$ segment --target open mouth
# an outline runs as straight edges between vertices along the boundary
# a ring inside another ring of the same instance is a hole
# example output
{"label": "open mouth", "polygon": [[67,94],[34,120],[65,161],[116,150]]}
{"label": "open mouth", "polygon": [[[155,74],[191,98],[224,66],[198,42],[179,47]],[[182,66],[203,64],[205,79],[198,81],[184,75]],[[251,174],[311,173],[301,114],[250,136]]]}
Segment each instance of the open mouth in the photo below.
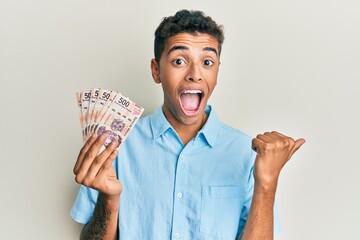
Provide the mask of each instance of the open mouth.
{"label": "open mouth", "polygon": [[200,90],[185,90],[180,93],[180,104],[184,113],[189,116],[192,116],[198,113],[199,107],[203,96],[203,92]]}

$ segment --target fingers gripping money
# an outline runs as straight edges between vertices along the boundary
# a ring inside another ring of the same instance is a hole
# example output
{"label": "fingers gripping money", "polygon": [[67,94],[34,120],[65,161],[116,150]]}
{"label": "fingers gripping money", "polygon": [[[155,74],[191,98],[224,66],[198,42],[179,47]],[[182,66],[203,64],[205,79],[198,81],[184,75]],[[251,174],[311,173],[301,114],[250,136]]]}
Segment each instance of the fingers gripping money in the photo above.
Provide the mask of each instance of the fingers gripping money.
{"label": "fingers gripping money", "polygon": [[83,139],[85,143],[78,156],[77,161],[74,167],[75,178],[76,182],[95,189],[109,196],[116,196],[120,193],[122,188],[120,182],[117,180],[115,171],[112,164],[117,155],[117,151],[120,147],[145,109],[138,106],[132,101],[124,96],[120,93],[103,89],[94,88],[88,91],[80,92],[76,93],[77,101],[79,109],[79,118],[82,131]]}
{"label": "fingers gripping money", "polygon": [[99,136],[95,133],[90,137],[81,150],[77,159],[74,169],[75,179],[77,183],[90,187],[99,191],[109,196],[118,196],[122,189],[120,181],[116,178],[116,174],[115,170],[112,166],[112,162],[113,162],[117,155],[117,149],[118,143],[115,141],[112,142],[99,154],[101,147],[102,149],[108,136],[106,133]]}

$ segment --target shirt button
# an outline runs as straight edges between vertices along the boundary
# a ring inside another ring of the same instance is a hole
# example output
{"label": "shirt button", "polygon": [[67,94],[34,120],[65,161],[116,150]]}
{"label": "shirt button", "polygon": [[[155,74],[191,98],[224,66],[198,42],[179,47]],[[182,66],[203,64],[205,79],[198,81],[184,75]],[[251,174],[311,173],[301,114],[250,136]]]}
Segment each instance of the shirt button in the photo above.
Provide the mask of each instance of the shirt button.
{"label": "shirt button", "polygon": [[178,198],[182,198],[183,194],[180,192],[178,192],[177,195]]}
{"label": "shirt button", "polygon": [[181,234],[177,232],[178,233],[175,233],[174,237],[175,235],[175,238],[179,239],[181,236]]}

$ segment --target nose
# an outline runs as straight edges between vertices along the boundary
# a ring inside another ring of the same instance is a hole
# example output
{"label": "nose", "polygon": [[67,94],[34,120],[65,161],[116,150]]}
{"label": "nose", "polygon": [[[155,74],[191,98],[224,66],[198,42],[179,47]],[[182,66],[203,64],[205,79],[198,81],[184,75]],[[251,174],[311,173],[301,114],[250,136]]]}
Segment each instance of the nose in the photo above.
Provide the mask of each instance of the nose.
{"label": "nose", "polygon": [[200,68],[200,67],[195,64],[191,64],[189,67],[186,77],[186,80],[189,81],[198,82],[202,80],[202,74]]}

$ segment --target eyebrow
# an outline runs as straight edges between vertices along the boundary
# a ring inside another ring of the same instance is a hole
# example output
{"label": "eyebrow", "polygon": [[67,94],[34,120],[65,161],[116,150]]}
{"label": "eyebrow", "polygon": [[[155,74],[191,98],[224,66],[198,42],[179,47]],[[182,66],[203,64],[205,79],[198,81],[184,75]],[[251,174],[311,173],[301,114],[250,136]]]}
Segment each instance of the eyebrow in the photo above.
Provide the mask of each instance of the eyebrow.
{"label": "eyebrow", "polygon": [[217,55],[218,55],[218,53],[216,49],[211,47],[206,47],[202,50],[208,51],[212,51],[213,52]]}
{"label": "eyebrow", "polygon": [[[168,56],[172,51],[179,50],[189,50],[189,48],[184,46],[178,45],[180,46],[175,46],[171,48],[168,52]],[[209,51],[214,52],[217,56],[218,54],[218,53],[216,49],[211,47],[206,47],[202,49],[205,51]]]}

